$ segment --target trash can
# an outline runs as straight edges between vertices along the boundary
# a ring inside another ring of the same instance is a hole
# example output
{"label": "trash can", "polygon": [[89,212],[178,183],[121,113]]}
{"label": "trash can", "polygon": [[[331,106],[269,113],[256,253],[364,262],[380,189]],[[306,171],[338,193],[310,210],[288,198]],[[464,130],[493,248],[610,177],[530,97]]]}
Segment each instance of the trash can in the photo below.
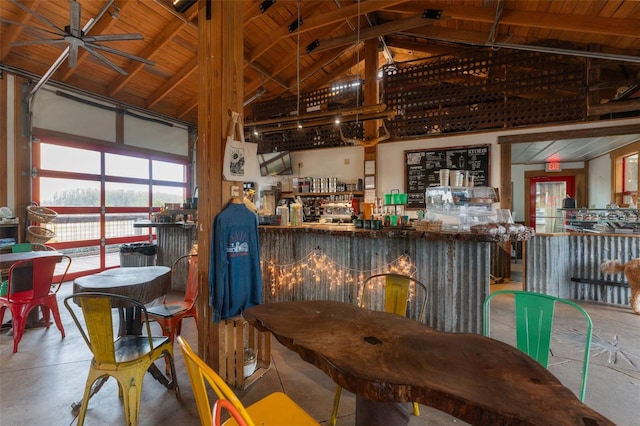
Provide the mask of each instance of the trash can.
{"label": "trash can", "polygon": [[127,267],[154,266],[156,262],[157,246],[151,243],[129,243],[120,245],[120,267]]}

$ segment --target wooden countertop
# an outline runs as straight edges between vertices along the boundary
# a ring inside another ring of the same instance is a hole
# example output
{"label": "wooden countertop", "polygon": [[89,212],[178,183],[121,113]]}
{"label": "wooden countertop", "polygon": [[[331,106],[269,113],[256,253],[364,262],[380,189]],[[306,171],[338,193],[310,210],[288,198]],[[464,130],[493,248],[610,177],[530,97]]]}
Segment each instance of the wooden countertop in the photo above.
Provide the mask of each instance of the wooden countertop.
{"label": "wooden countertop", "polygon": [[188,229],[193,229],[197,227],[197,223],[172,222],[167,223],[146,221],[134,222],[134,228],[146,227],[165,228],[171,228],[178,227]]}
{"label": "wooden countertop", "polygon": [[342,236],[376,238],[418,238],[434,240],[447,240],[468,241],[485,242],[522,241],[530,239],[534,234],[533,230],[529,228],[524,232],[516,234],[499,234],[493,235],[464,232],[447,231],[433,232],[421,231],[411,228],[385,228],[377,230],[357,228],[352,224],[328,224],[306,223],[300,226],[283,226],[259,225],[259,232],[282,233],[299,232],[313,234],[328,234]]}

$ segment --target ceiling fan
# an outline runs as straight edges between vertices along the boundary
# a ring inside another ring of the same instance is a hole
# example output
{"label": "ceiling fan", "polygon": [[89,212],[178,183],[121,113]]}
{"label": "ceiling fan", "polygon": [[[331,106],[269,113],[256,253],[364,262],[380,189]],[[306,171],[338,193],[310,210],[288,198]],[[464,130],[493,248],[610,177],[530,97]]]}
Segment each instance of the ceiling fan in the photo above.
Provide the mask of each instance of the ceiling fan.
{"label": "ceiling fan", "polygon": [[35,11],[27,7],[17,0],[9,0],[16,6],[33,16],[54,30],[44,29],[5,19],[0,17],[0,21],[21,26],[54,38],[42,39],[12,43],[11,46],[19,46],[41,44],[50,44],[67,43],[68,45],[62,53],[30,93],[29,98],[46,82],[68,57],[68,67],[72,68],[77,65],[78,53],[80,47],[122,75],[127,75],[127,72],[98,51],[114,54],[155,66],[155,62],[100,44],[100,42],[126,40],[140,40],[144,37],[140,34],[133,34],[86,35],[89,31],[107,11],[115,1],[108,0],[96,16],[92,18],[81,28],[81,5],[75,0],[69,0],[70,12],[69,24],[62,28]]}

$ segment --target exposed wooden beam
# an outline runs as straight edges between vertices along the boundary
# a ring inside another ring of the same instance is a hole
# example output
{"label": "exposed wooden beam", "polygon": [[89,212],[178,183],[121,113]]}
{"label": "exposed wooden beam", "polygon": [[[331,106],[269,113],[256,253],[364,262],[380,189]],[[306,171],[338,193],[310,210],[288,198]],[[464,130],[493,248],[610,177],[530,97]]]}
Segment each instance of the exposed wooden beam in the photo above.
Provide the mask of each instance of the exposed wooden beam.
{"label": "exposed wooden beam", "polygon": [[[23,31],[24,27],[20,25],[14,25],[13,28],[7,29],[4,36],[0,42],[0,61],[4,60],[11,50],[11,43],[15,42]],[[26,24],[32,16],[29,13],[21,9],[19,10],[17,19],[14,21],[22,24]],[[28,6],[30,9],[36,11],[43,0],[36,0]]]}
{"label": "exposed wooden beam", "polygon": [[594,128],[548,132],[527,133],[515,135],[499,136],[497,144],[510,143],[524,143],[544,141],[554,140],[577,139],[595,138],[609,136],[613,136],[640,133],[640,124],[634,124],[623,126],[609,126]]}
{"label": "exposed wooden beam", "polygon": [[593,105],[589,105],[587,113],[588,116],[596,116],[615,113],[627,112],[636,111],[640,111],[640,99],[631,99],[633,100],[619,101],[614,101],[606,103]]}
{"label": "exposed wooden beam", "polygon": [[[338,77],[353,67],[360,65],[348,61],[335,68],[332,68],[330,72],[325,75],[324,77],[319,79],[314,82],[314,85],[319,88],[324,86],[330,82],[338,79]],[[365,59],[361,56],[360,63]],[[362,45],[360,48],[362,49]]]}
{"label": "exposed wooden beam", "polygon": [[295,122],[302,120],[307,121],[323,118],[340,116],[345,117],[353,116],[361,114],[366,114],[379,113],[386,110],[386,104],[372,104],[374,105],[363,106],[355,108],[350,108],[338,110],[322,111],[283,117],[263,120],[252,122],[247,122],[246,126],[260,126],[280,124]]}
{"label": "exposed wooden beam", "polygon": [[262,66],[254,62],[255,63],[249,63],[248,65],[266,77],[266,78],[271,80],[280,86],[286,89],[288,86],[285,82],[275,77],[277,74],[277,72],[272,72],[263,68]]}
{"label": "exposed wooden beam", "polygon": [[[550,13],[522,10],[521,6],[517,11],[512,8],[520,6],[518,2],[507,2],[500,18],[500,25],[511,25],[532,28],[536,28],[592,34],[632,37],[640,39],[640,19],[628,18],[605,18],[575,14],[568,14]],[[495,12],[494,8],[461,6],[453,6],[449,3],[434,2],[427,5],[432,9],[442,9],[443,15],[452,18],[451,19],[493,24],[495,20]],[[407,13],[418,12],[426,7],[424,3],[409,2],[405,4],[395,6],[391,9]]]}
{"label": "exposed wooden beam", "polygon": [[362,41],[381,36],[424,26],[434,22],[433,20],[423,18],[422,15],[416,15],[411,17],[392,21],[364,29],[357,33],[351,34],[341,37],[336,37],[319,41],[319,46],[312,51],[316,52],[320,52],[338,47],[356,44],[358,40]]}
{"label": "exposed wooden beam", "polygon": [[[301,33],[321,28],[349,18],[367,13],[369,13],[406,2],[408,0],[387,0],[383,1],[373,0],[369,0],[340,8],[327,13],[306,17],[318,6],[312,4],[306,8],[304,12],[300,12],[303,19],[303,24],[299,30]],[[249,62],[253,62],[281,39],[290,36],[287,26],[282,26],[251,51],[248,56]]]}
{"label": "exposed wooden beam", "polygon": [[411,39],[404,37],[385,36],[385,42],[389,47],[413,51],[425,53],[435,56],[453,54],[457,51],[459,51],[459,47],[438,45],[427,41],[423,39]]}
{"label": "exposed wooden beam", "polygon": [[[162,32],[137,55],[138,56],[149,59],[153,58],[161,48],[171,41],[180,31],[189,27],[190,16],[194,16],[197,12],[197,8],[192,6],[185,15],[187,19],[186,22],[181,20],[172,20],[170,24],[166,26]],[[121,75],[112,82],[107,91],[108,95],[113,97],[117,93],[127,84],[133,79],[133,78],[146,64],[136,61],[132,61],[125,70],[128,75]],[[197,33],[194,37],[197,38]]]}
{"label": "exposed wooden beam", "polygon": [[[341,47],[333,50],[327,51],[325,53],[314,58],[313,64],[309,67],[305,68],[304,70],[300,70],[300,80],[301,82],[306,80],[325,66],[330,63],[337,59],[344,51]],[[290,79],[287,83],[290,88],[296,83],[296,78]]]}
{"label": "exposed wooden beam", "polygon": [[197,70],[198,64],[198,58],[196,55],[191,61],[183,66],[178,73],[173,76],[168,80],[146,99],[145,106],[150,109],[166,96],[183,81]]}
{"label": "exposed wooden beam", "polygon": [[177,117],[182,119],[184,117],[190,112],[198,107],[198,99],[199,95],[195,94],[191,99],[183,104],[176,112]]}

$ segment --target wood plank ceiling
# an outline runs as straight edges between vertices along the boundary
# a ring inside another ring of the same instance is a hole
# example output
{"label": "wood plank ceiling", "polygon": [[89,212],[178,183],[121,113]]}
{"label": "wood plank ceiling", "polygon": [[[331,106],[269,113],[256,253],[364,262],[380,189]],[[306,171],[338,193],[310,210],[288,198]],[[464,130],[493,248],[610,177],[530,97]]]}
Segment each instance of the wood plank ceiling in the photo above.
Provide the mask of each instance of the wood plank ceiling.
{"label": "wood plank ceiling", "polygon": [[[572,55],[593,57],[598,70],[590,87],[600,102],[615,98],[620,92],[640,85],[640,2],[629,0],[445,0],[438,1],[368,0],[359,2],[352,0],[280,0],[274,1],[244,0],[244,92],[245,104],[313,90],[330,84],[364,75],[362,48],[364,39],[379,39],[379,66],[454,53],[463,47],[532,49],[537,51],[556,50]],[[102,10],[106,11],[88,32],[87,36],[137,33],[144,39],[100,42],[104,46],[153,61],[151,65],[104,51],[99,52],[125,71],[124,76],[80,47],[76,66],[71,68],[65,60],[51,78],[51,82],[114,100],[124,108],[141,109],[197,127],[198,70],[197,63],[197,5],[177,13],[168,0],[77,0],[81,7],[80,28]],[[35,40],[58,38],[53,27],[70,26],[70,8],[74,5],[68,0],[0,0],[0,66],[6,70],[29,75],[35,83],[48,71],[67,46],[68,42],[33,44]],[[442,11],[439,19],[424,18],[425,11]],[[299,17],[301,24],[295,28]]]}

